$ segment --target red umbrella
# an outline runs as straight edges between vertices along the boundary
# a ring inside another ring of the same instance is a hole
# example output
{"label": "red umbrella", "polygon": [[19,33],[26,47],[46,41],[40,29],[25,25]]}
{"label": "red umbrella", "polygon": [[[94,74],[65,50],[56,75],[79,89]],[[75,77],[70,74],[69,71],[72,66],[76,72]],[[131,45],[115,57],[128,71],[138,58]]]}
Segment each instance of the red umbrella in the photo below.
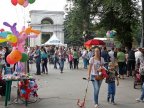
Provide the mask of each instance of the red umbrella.
{"label": "red umbrella", "polygon": [[106,43],[101,40],[96,39],[92,39],[90,40],[89,40],[83,44],[86,46],[97,45],[106,45],[104,44]]}

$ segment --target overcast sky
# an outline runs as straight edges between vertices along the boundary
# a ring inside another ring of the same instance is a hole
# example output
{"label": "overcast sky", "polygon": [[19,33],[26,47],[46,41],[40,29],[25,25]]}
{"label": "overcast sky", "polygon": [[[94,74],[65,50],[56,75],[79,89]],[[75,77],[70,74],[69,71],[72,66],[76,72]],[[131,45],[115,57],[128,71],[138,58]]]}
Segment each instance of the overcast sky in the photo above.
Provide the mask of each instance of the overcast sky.
{"label": "overcast sky", "polygon": [[12,6],[11,0],[1,0],[0,7],[0,29],[3,28],[7,30],[7,27],[3,26],[3,22],[9,22],[11,24],[15,23],[16,21],[18,30],[21,30],[21,28],[23,25],[27,26],[27,21],[30,20],[29,17],[29,11],[32,10],[42,10],[59,11],[64,11],[64,7],[66,2],[66,0],[37,0],[32,4],[30,4],[25,8],[19,5],[14,6],[13,4]]}

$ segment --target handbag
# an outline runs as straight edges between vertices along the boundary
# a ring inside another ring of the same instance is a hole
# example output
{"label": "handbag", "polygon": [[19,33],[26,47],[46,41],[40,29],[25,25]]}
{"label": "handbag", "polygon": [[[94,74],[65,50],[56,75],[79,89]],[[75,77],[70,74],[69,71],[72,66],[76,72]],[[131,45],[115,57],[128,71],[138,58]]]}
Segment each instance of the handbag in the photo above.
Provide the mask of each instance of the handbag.
{"label": "handbag", "polygon": [[[97,75],[95,75],[95,80],[102,80],[107,77],[108,77],[106,70],[102,67],[101,71],[97,73],[99,74]],[[95,65],[94,67],[94,68],[96,72]],[[94,62],[94,57],[93,59],[93,64]],[[101,61],[100,59],[100,63],[101,65]]]}
{"label": "handbag", "polygon": [[105,69],[102,68],[100,72],[97,73],[99,74],[95,76],[95,80],[102,80],[106,77],[105,74],[107,75]]}

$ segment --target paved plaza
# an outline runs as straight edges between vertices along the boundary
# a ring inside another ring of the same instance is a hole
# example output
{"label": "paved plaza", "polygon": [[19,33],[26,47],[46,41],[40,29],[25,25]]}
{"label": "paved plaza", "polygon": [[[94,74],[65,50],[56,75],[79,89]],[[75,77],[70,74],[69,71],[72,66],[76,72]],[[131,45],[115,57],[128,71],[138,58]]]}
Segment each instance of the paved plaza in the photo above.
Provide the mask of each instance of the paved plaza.
{"label": "paved plaza", "polygon": [[[48,65],[49,70],[49,74],[43,74],[39,76],[34,76],[35,70],[35,66],[34,64],[30,65],[30,71],[36,79],[37,82],[39,86],[39,88],[38,92],[39,98],[36,103],[34,103],[28,104],[28,108],[78,108],[77,103],[77,99],[81,99],[82,101],[85,92],[86,84],[87,86],[87,81],[82,79],[82,78],[87,76],[87,70],[83,69],[82,63],[80,63],[80,66],[78,70],[70,70],[68,66],[68,65],[67,61],[66,63],[63,75],[59,72],[61,71],[57,69],[57,70],[53,68],[53,65]],[[120,84],[117,88],[116,98],[115,100],[117,104],[118,105],[113,105],[109,103],[108,104],[106,100],[107,94],[107,86],[105,82],[103,80],[102,86],[100,92],[100,97],[99,101],[100,105],[100,108],[143,108],[144,104],[144,103],[139,103],[135,101],[136,98],[140,96],[141,92],[140,89],[133,89],[133,79],[131,78],[127,78],[123,80],[120,79]],[[16,92],[17,88],[15,82],[12,86],[11,101],[8,106],[8,108],[25,108],[25,105],[21,103],[14,104],[13,100],[16,98]],[[90,82],[87,95],[86,102],[86,108],[94,108],[93,101],[93,90],[92,85]],[[0,97],[0,108],[5,108],[4,105],[4,97]]]}

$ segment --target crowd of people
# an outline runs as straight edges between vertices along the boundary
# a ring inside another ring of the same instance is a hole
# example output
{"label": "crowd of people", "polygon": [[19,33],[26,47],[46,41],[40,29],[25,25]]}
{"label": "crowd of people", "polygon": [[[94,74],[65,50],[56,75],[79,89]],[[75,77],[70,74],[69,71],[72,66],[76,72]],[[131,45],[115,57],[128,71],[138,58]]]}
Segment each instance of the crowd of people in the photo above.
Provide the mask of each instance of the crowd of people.
{"label": "crowd of people", "polygon": [[[139,101],[143,101],[144,99],[144,53],[144,49],[140,48],[135,49],[127,48],[112,48],[108,50],[107,49],[106,47],[100,47],[102,48],[96,47],[97,48],[88,49],[80,47],[72,47],[66,48],[62,46],[58,47],[54,46],[35,46],[34,48],[26,47],[25,46],[25,51],[29,56],[29,63],[33,63],[33,61],[36,65],[36,75],[47,74],[48,74],[49,68],[48,70],[49,64],[53,64],[53,68],[55,69],[59,69],[61,74],[65,71],[64,70],[65,61],[68,61],[69,65],[69,69],[79,69],[79,63],[80,57],[83,61],[83,68],[88,71],[88,79],[91,79],[95,81],[92,81],[94,90],[94,97],[95,107],[98,108],[98,99],[99,91],[101,86],[102,80],[96,80],[95,75],[96,77],[103,66],[108,71],[109,79],[106,79],[106,83],[108,83],[108,90],[107,101],[112,103],[115,104],[115,100],[114,99],[116,90],[115,81],[116,79],[117,81],[117,85],[119,85],[119,79],[120,79],[124,80],[126,77],[135,76],[135,71],[138,67],[141,74],[141,79],[143,84],[142,89],[142,93],[141,97],[136,100]],[[0,74],[2,74],[2,70],[6,67],[10,67],[10,64],[7,63],[6,58],[10,51],[8,47],[4,47],[0,46]],[[0,86],[2,85],[0,82]]]}
{"label": "crowd of people", "polygon": [[[123,80],[127,77],[131,77],[129,76],[135,77],[135,71],[137,68],[142,69],[144,61],[144,49],[140,48],[135,49],[129,48],[112,48],[109,50],[105,47],[89,49],[88,51],[86,48],[77,48],[51,47],[41,47],[41,50],[37,45],[36,50],[37,54],[33,56],[36,60],[37,74],[42,74],[40,73],[40,69],[39,67],[41,62],[45,62],[44,63],[42,67],[42,72],[44,72],[45,68],[47,73],[48,70],[46,66],[47,66],[47,62],[51,60],[54,65],[55,70],[59,67],[61,73],[63,73],[64,65],[64,63],[67,59],[69,63],[69,68],[72,69],[78,69],[79,67],[79,61],[80,57],[82,58],[83,62],[83,68],[87,70],[88,70],[88,79],[95,80],[93,81],[92,81],[94,89],[94,97],[95,107],[98,108],[98,97],[100,88],[102,81],[103,80],[96,80],[95,77],[101,69],[101,66],[105,67],[105,68],[109,73],[109,79],[106,79],[106,83],[108,84],[108,90],[107,101],[112,103],[115,104],[115,99],[116,87],[115,80],[117,80],[117,87],[119,84],[119,79]],[[144,97],[144,85],[143,83],[142,90],[142,94],[140,98],[136,99],[138,101],[143,101]],[[144,82],[144,78],[143,69],[141,72],[141,79],[142,83]],[[37,61],[38,57],[42,58]],[[43,55],[43,54],[46,56],[40,56],[40,54]]]}
{"label": "crowd of people", "polygon": [[136,49],[126,48],[125,49],[119,48],[113,48],[109,51],[107,51],[106,47],[100,48],[96,47],[93,51],[94,56],[91,57],[89,61],[88,75],[88,79],[91,79],[92,81],[93,86],[94,90],[94,98],[95,108],[99,108],[99,104],[98,100],[100,87],[101,87],[102,79],[97,79],[97,77],[104,67],[107,72],[108,76],[106,79],[106,84],[107,82],[108,86],[107,102],[110,102],[115,105],[115,99],[116,87],[115,80],[117,80],[117,87],[119,84],[119,79],[124,79],[127,77],[132,76],[133,78],[137,76],[136,75],[135,71],[138,67],[139,73],[140,71],[142,89],[142,93],[140,97],[135,100],[139,102],[144,102],[144,63],[144,49],[140,48]]}

